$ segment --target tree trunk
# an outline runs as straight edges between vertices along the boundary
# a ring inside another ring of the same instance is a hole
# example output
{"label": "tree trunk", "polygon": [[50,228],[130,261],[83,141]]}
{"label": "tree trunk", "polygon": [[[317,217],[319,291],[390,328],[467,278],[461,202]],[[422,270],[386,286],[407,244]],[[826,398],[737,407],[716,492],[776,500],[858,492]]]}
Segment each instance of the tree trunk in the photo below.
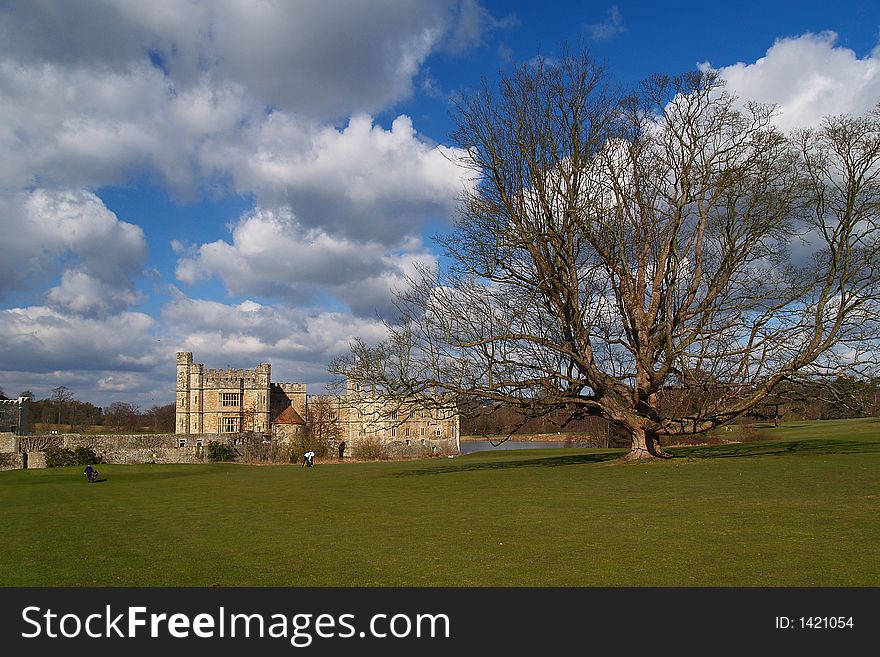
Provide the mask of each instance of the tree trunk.
{"label": "tree trunk", "polygon": [[665,453],[661,448],[658,440],[653,432],[648,432],[641,428],[631,429],[632,439],[632,443],[630,451],[623,459],[627,461],[658,458],[672,458],[672,455]]}

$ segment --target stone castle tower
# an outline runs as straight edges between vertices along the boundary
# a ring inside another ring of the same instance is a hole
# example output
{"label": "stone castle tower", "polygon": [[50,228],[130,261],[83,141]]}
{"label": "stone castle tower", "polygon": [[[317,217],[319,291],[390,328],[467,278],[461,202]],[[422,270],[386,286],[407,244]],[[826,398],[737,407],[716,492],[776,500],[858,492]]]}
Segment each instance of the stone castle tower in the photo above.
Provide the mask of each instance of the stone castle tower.
{"label": "stone castle tower", "polygon": [[261,363],[254,369],[206,369],[202,363],[193,363],[193,354],[189,352],[177,352],[176,416],[176,434],[203,434],[253,432],[268,434],[271,429],[272,419],[291,405],[299,413],[305,413],[306,393],[305,384],[271,384],[271,364]]}

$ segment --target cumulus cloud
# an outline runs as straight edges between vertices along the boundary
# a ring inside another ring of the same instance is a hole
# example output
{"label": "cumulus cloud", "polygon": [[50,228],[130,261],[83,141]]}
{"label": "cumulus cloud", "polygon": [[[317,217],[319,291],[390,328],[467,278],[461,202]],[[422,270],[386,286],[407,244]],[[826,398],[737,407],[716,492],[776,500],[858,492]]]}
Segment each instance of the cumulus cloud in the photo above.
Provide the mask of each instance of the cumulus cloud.
{"label": "cumulus cloud", "polygon": [[328,380],[327,361],[348,350],[350,341],[357,335],[377,340],[384,335],[384,327],[379,321],[358,318],[346,313],[299,307],[271,307],[249,300],[236,304],[229,304],[203,299],[191,299],[179,292],[177,298],[163,308],[163,321],[179,349],[193,352],[200,361],[215,367],[252,367],[259,362],[273,362],[273,379],[323,383]]}
{"label": "cumulus cloud", "polygon": [[151,335],[156,322],[145,313],[126,312],[104,318],[92,318],[75,316],[44,306],[29,307],[0,310],[0,334],[5,338],[0,343],[0,359],[5,369],[46,373],[58,370],[101,370],[142,371],[157,365],[156,341]]}
{"label": "cumulus cloud", "polygon": [[[153,65],[179,82],[191,83],[205,73],[240,84],[264,104],[306,112],[313,116],[337,117],[360,111],[376,112],[411,94],[413,77],[432,49],[452,30],[476,11],[456,12],[459,2],[429,0],[352,2],[345,0],[297,3],[232,0],[149,3],[108,0],[86,3],[45,4],[24,0],[10,2],[0,14],[0,53],[50,62],[71,62],[84,65],[124,66],[151,53]],[[471,0],[464,0],[464,4],[478,6]]]}
{"label": "cumulus cloud", "polygon": [[[880,49],[876,48],[872,53],[860,58],[850,49],[836,46],[837,35],[832,31],[777,40],[764,56],[751,64],[739,63],[718,69],[728,86],[739,98],[778,105],[779,113],[776,121],[780,128],[787,130],[818,125],[823,116],[848,113],[860,115],[876,106],[880,95]],[[711,68],[710,63],[701,63],[701,69]]]}
{"label": "cumulus cloud", "polygon": [[57,308],[67,309],[77,314],[104,314],[116,308],[130,307],[137,304],[141,297],[133,290],[106,283],[99,279],[79,269],[65,271],[62,275],[60,284],[47,292],[47,300],[49,304]]}
{"label": "cumulus cloud", "polygon": [[49,291],[49,299],[55,304],[85,314],[125,307],[138,301],[133,289],[133,277],[140,273],[146,261],[148,247],[141,227],[119,220],[93,193],[82,191],[51,191],[38,189],[28,194],[14,194],[0,197],[0,216],[8,227],[4,232],[4,254],[0,261],[0,294],[10,292],[61,273],[61,283]]}
{"label": "cumulus cloud", "polygon": [[391,288],[403,283],[404,277],[412,272],[417,261],[433,263],[435,258],[427,252],[417,238],[398,238],[395,251],[376,241],[353,240],[318,229],[304,227],[288,208],[258,209],[244,216],[232,229],[232,242],[216,241],[196,247],[177,262],[177,279],[189,285],[216,275],[231,293],[241,295],[257,295],[276,298],[295,303],[309,303],[323,290],[343,301],[355,312],[364,316],[389,313],[391,309]]}
{"label": "cumulus cloud", "polygon": [[430,143],[419,137],[408,116],[398,116],[388,131],[374,124],[370,116],[357,114],[342,130],[307,122],[287,113],[276,113],[248,129],[241,140],[206,146],[203,160],[206,167],[229,172],[239,193],[255,192],[263,205],[290,204],[296,209],[298,220],[308,227],[320,227],[334,234],[389,243],[397,240],[401,234],[415,230],[429,217],[448,218],[469,181],[465,172],[455,161],[461,154],[455,149]]}
{"label": "cumulus cloud", "polygon": [[249,117],[259,115],[260,107],[236,85],[207,78],[180,90],[158,70],[141,61],[121,70],[1,61],[0,74],[0,144],[6,156],[0,162],[0,187],[17,188],[38,185],[45,187],[91,188],[127,182],[131,177],[147,173],[178,195],[190,195],[199,173],[197,159],[200,146],[207,138],[234,133]]}
{"label": "cumulus cloud", "polygon": [[355,115],[341,131],[290,111],[275,111],[268,114],[238,86],[204,79],[197,85],[179,91],[155,69],[141,63],[123,71],[67,70],[55,65],[13,65],[0,62],[0,94],[10,101],[0,105],[0,146],[6,155],[0,162],[0,187],[10,189],[27,187],[90,188],[122,183],[138,173],[146,173],[181,197],[193,197],[200,188],[211,189],[229,179],[239,194],[256,193],[263,203],[293,203],[303,222],[348,234],[374,237],[381,232],[392,237],[431,216],[447,217],[465,182],[462,170],[452,162],[459,153],[447,147],[429,143],[416,133],[408,116],[397,117],[388,131],[376,125],[368,115]]}

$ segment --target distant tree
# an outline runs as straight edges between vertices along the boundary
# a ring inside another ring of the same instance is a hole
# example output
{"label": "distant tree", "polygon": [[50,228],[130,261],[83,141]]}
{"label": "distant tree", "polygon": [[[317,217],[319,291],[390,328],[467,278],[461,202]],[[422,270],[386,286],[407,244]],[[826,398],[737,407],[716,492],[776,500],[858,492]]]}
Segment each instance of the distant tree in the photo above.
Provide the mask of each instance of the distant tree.
{"label": "distant tree", "polygon": [[[880,109],[861,117],[829,117],[816,129],[785,136],[773,127],[773,107],[738,103],[714,72],[652,77],[632,94],[618,95],[602,67],[584,53],[524,64],[458,102],[453,137],[476,184],[462,202],[455,231],[441,240],[447,265],[421,271],[399,296],[399,316],[388,322],[388,339],[376,346],[356,339],[349,355],[334,362],[330,371],[371,385],[388,400],[413,399],[436,392],[504,403],[533,418],[561,409],[574,417],[601,416],[630,435],[630,460],[666,456],[659,445],[680,435],[704,433],[739,417],[764,401],[784,380],[850,372],[868,374],[876,365],[880,288]],[[663,402],[669,390],[691,391],[696,386],[707,390],[677,407]]]}
{"label": "distant tree", "polygon": [[151,407],[144,415],[145,423],[151,427],[155,433],[173,433],[175,429],[176,411],[176,407],[174,403],[166,405]]}
{"label": "distant tree", "polygon": [[[29,390],[25,390],[19,393],[19,397],[29,399],[34,399],[34,394]],[[0,390],[0,395],[2,395],[2,390]]]}
{"label": "distant tree", "polygon": [[109,424],[117,431],[124,429],[129,430],[133,430],[139,428],[140,422],[140,410],[138,405],[130,403],[118,401],[111,404],[104,412],[104,416]]}
{"label": "distant tree", "polygon": [[57,409],[57,424],[61,424],[62,420],[62,413],[66,404],[73,400],[74,396],[68,387],[62,385],[57,387],[53,388],[51,397],[50,398],[56,407]]}

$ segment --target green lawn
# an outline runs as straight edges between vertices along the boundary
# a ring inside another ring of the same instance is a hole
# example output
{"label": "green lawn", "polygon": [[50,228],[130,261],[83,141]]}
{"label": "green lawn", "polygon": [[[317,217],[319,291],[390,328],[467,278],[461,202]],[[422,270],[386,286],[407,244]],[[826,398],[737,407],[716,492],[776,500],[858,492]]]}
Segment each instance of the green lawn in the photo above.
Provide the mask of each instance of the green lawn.
{"label": "green lawn", "polygon": [[622,464],[614,460],[623,452],[576,449],[504,451],[448,459],[316,466],[176,465],[100,466],[102,482],[88,485],[79,468],[0,472],[0,585],[196,586],[227,585],[326,586],[459,586],[516,585],[543,586],[880,586],[880,419],[864,420],[790,423],[769,432],[779,440],[674,449],[681,459],[643,464]]}

